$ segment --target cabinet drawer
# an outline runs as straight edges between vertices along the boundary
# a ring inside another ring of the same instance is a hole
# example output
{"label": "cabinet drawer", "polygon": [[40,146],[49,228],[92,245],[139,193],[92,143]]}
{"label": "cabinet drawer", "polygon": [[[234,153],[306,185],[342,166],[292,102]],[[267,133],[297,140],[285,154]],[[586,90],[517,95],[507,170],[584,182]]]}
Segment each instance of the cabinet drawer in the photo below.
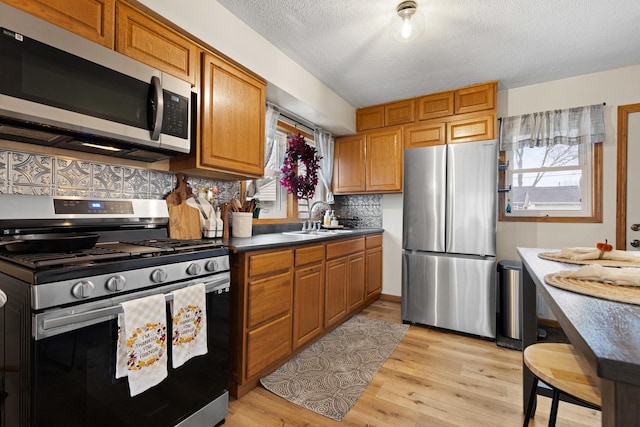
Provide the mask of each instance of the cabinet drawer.
{"label": "cabinet drawer", "polygon": [[289,313],[291,309],[292,288],[291,272],[278,275],[249,283],[248,290],[247,328],[250,329],[270,319]]}
{"label": "cabinet drawer", "polygon": [[367,236],[365,237],[366,243],[366,249],[382,246],[382,235],[380,234],[378,235]]}
{"label": "cabinet drawer", "polygon": [[326,259],[332,259],[336,258],[353,253],[358,252],[364,251],[365,247],[365,237],[353,239],[332,243],[327,244]]}
{"label": "cabinet drawer", "polygon": [[247,348],[246,377],[249,378],[257,374],[263,369],[289,354],[291,350],[291,338],[292,334],[291,323],[291,315],[286,315],[267,324],[247,334]]}
{"label": "cabinet drawer", "polygon": [[316,262],[321,262],[324,258],[324,245],[316,245],[313,246],[295,249],[295,266],[297,267],[311,263]]}
{"label": "cabinet drawer", "polygon": [[289,249],[281,251],[264,253],[255,255],[250,255],[248,263],[249,267],[248,273],[250,277],[281,271],[291,268],[293,264],[293,251]]}

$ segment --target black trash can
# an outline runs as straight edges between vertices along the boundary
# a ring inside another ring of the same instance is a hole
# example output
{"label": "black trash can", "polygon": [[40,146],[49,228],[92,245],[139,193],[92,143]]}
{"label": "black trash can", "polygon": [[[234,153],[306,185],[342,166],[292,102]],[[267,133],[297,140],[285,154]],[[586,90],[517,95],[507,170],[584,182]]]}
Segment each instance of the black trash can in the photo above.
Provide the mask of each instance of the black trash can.
{"label": "black trash can", "polygon": [[509,338],[518,340],[522,340],[522,324],[521,311],[522,289],[522,263],[518,261],[505,260],[498,263],[498,271],[500,290],[500,305],[501,331],[503,336]]}

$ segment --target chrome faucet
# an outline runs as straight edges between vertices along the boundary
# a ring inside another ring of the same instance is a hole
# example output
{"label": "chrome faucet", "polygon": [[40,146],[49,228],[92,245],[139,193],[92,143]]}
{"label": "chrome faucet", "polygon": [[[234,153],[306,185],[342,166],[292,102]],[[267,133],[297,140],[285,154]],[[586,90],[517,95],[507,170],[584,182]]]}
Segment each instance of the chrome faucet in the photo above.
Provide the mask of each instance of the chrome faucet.
{"label": "chrome faucet", "polygon": [[312,220],[312,215],[314,207],[318,204],[323,204],[327,206],[328,210],[331,210],[331,204],[325,201],[319,200],[321,201],[316,201],[313,203],[312,204],[309,209],[309,220]]}

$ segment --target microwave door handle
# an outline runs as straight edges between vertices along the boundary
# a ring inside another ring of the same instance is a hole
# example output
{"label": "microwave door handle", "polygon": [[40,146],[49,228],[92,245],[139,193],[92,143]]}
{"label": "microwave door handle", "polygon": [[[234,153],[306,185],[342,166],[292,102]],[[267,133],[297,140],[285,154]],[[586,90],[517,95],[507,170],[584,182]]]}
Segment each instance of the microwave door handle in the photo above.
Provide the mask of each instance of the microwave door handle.
{"label": "microwave door handle", "polygon": [[163,113],[164,108],[163,97],[163,93],[161,83],[159,77],[153,76],[151,80],[151,84],[153,88],[153,98],[154,99],[150,100],[152,105],[155,104],[155,116],[153,120],[153,125],[151,131],[151,139],[155,141],[159,140],[160,134],[162,129]]}

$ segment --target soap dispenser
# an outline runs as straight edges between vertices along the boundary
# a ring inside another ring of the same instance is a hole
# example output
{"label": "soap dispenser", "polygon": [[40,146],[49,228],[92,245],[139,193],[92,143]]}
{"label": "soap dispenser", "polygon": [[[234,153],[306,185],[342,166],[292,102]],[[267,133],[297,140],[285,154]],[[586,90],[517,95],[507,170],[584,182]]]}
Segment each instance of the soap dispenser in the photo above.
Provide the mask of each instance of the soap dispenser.
{"label": "soap dispenser", "polygon": [[331,224],[331,217],[330,210],[326,210],[324,215],[323,222],[323,223],[325,227],[329,227]]}

